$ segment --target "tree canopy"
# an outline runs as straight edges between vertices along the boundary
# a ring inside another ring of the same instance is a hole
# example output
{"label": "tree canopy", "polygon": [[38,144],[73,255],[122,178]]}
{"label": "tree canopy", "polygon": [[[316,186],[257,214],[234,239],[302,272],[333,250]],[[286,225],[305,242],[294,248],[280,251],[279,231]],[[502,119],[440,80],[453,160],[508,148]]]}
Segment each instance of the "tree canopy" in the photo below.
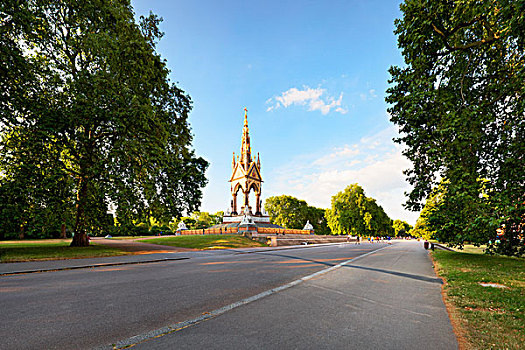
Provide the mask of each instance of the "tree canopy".
{"label": "tree canopy", "polygon": [[338,193],[332,197],[331,208],[326,211],[327,221],[332,233],[338,235],[344,235],[349,234],[363,236],[388,236],[393,234],[394,230],[392,226],[392,221],[384,211],[383,208],[376,203],[375,199],[367,197],[362,187],[357,184],[353,184],[348,186],[345,190]]}
{"label": "tree canopy", "polygon": [[397,219],[395,220],[394,220],[392,225],[394,230],[394,236],[397,237],[404,237],[409,235],[409,233],[413,228],[412,226],[405,221],[404,221]]}
{"label": "tree canopy", "polygon": [[443,195],[436,210],[432,211],[429,218],[438,237],[443,234],[450,243],[460,245],[466,240],[483,243],[494,240],[497,228],[504,227],[507,254],[519,254],[519,237],[523,234],[525,193],[525,97],[525,0],[461,1],[406,0],[401,6],[402,18],[395,21],[395,32],[405,63],[402,67],[390,67],[391,86],[387,91],[386,101],[390,104],[391,121],[398,125],[401,135],[396,141],[406,145],[404,153],[413,163],[413,168],[405,170],[408,180],[414,187],[408,195],[407,208],[420,210],[433,189],[442,183]]}
{"label": "tree canopy", "polygon": [[302,229],[309,220],[314,228],[316,234],[329,234],[329,231],[324,213],[326,213],[324,209],[309,206],[306,201],[298,199],[294,197],[286,195],[268,197],[264,206],[270,217],[272,223],[291,229]]}
{"label": "tree canopy", "polygon": [[152,216],[162,219],[181,216],[184,211],[191,212],[199,207],[202,194],[201,189],[206,183],[204,172],[208,165],[205,160],[196,156],[191,148],[192,137],[187,120],[191,107],[191,98],[168,79],[169,71],[165,62],[156,51],[156,43],[163,35],[159,28],[160,19],[152,14],[136,23],[129,0],[87,1],[68,1],[32,0],[24,2],[9,0],[0,5],[1,60],[0,123],[1,128],[0,153],[0,215],[10,216],[12,225],[21,229],[30,222],[34,228],[43,227],[43,219],[51,213],[57,217],[53,225],[66,221],[73,226],[75,235],[72,245],[88,245],[86,233],[105,225],[109,203],[115,205],[117,220],[122,226]]}

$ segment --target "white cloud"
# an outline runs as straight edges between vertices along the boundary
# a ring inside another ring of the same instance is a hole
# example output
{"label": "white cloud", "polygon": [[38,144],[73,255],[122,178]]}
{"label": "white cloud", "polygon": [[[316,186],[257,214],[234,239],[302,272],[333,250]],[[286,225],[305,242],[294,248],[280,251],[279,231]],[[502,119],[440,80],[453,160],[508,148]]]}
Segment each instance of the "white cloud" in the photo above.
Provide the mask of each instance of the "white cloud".
{"label": "white cloud", "polygon": [[394,145],[391,139],[395,134],[395,128],[389,128],[369,137],[364,137],[356,144],[334,148],[325,154],[315,156],[303,155],[290,164],[277,170],[275,178],[268,181],[267,195],[289,194],[305,200],[311,205],[326,208],[330,207],[331,197],[352,183],[357,183],[363,187],[367,196],[375,198],[392,219],[402,219],[414,224],[419,214],[404,210],[402,205],[406,200],[403,192],[411,190],[401,171],[410,167],[410,162],[403,156],[401,147]]}
{"label": "white cloud", "polygon": [[337,162],[341,162],[358,155],[360,151],[357,145],[350,146],[345,144],[343,147],[338,147],[333,149],[331,153],[329,153],[313,161],[313,165],[318,165],[323,166]]}
{"label": "white cloud", "polygon": [[359,95],[361,100],[366,101],[366,100],[370,100],[374,99],[378,97],[375,89],[369,89],[368,92],[364,93],[360,93]]}
{"label": "white cloud", "polygon": [[267,108],[267,111],[271,111],[282,107],[286,108],[293,105],[299,105],[308,106],[308,111],[319,111],[324,115],[328,114],[332,109],[341,114],[345,114],[349,111],[341,106],[342,103],[343,93],[340,93],[338,100],[327,94],[325,89],[319,88],[314,89],[307,86],[304,86],[302,91],[296,88],[291,88],[283,93],[279,96],[276,96],[267,100],[266,104],[273,104]]}

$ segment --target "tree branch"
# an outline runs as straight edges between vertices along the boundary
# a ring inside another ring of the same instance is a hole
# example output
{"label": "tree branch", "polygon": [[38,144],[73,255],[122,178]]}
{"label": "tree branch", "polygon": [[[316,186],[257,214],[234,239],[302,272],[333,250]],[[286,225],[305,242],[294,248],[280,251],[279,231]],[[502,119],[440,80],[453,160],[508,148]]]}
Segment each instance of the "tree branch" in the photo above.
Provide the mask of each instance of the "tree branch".
{"label": "tree branch", "polygon": [[[445,29],[440,29],[435,23],[431,23],[433,30],[444,40],[444,44],[448,51],[447,52],[438,54],[439,55],[445,55],[451,53],[451,52],[460,50],[465,51],[471,48],[494,42],[500,38],[500,35],[496,34],[492,29],[488,22],[485,18],[485,16],[479,16],[468,22],[463,22],[454,27],[450,32]],[[483,27],[487,30],[488,36],[480,40],[463,45],[450,45],[448,39],[453,35],[459,30],[470,26],[476,23],[481,20]]]}

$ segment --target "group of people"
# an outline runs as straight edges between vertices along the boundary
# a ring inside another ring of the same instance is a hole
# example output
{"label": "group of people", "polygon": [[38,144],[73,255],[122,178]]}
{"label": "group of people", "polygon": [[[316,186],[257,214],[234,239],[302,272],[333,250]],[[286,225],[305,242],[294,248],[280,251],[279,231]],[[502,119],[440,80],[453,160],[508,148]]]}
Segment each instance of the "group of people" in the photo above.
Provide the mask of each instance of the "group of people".
{"label": "group of people", "polygon": [[[374,241],[377,243],[382,242],[380,241],[386,240],[390,241],[391,239],[391,237],[385,237],[387,238],[377,236],[375,237],[371,236],[367,238],[369,243],[374,243]],[[361,242],[361,237],[357,235],[356,238],[355,244],[360,244]],[[348,236],[347,241],[350,242],[350,236]]]}

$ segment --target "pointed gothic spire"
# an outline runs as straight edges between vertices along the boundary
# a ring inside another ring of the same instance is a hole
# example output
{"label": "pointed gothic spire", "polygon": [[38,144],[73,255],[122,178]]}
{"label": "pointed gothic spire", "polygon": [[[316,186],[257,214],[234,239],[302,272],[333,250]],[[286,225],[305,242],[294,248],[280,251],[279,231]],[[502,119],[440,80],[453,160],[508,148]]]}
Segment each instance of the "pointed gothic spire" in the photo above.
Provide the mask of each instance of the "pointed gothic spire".
{"label": "pointed gothic spire", "polygon": [[248,168],[252,160],[251,157],[251,147],[250,143],[249,130],[247,118],[247,108],[244,109],[245,113],[244,124],[243,130],[241,150],[241,162],[245,170],[248,170]]}

